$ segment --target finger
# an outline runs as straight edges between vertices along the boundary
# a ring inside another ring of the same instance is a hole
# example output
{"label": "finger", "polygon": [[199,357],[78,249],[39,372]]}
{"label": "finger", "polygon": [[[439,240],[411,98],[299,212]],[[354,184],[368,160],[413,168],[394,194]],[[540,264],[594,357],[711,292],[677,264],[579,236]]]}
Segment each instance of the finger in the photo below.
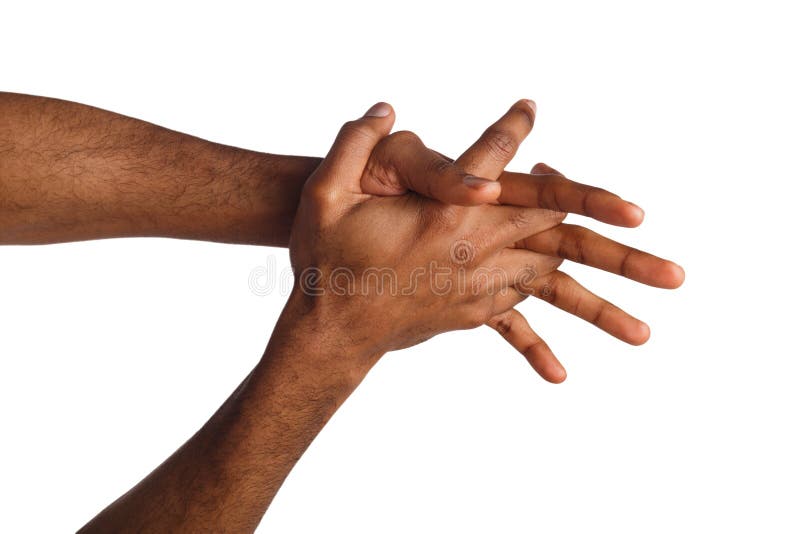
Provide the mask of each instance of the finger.
{"label": "finger", "polygon": [[536,114],[536,104],[531,100],[520,100],[511,107],[498,121],[491,125],[469,149],[457,159],[455,163],[464,170],[474,175],[493,180],[497,179],[516,153],[518,148],[522,142],[532,130]]}
{"label": "finger", "polygon": [[572,181],[557,171],[543,164],[538,164],[533,169],[531,174],[507,172],[503,172],[499,179],[502,186],[502,191],[498,199],[499,203],[547,209],[584,215],[609,224],[628,227],[638,226],[643,221],[644,213],[641,208],[604,189]]}
{"label": "finger", "polygon": [[471,280],[473,288],[488,288],[495,291],[508,289],[509,292],[516,292],[526,295],[534,290],[534,282],[540,277],[551,273],[559,267],[564,260],[553,256],[542,254],[523,249],[506,248],[501,250],[498,254],[483,266],[476,269],[471,273]]}
{"label": "finger", "polygon": [[372,152],[379,141],[388,135],[396,118],[392,108],[388,103],[380,102],[372,106],[361,118],[345,123],[340,130],[328,154],[308,181],[315,187],[322,187],[331,194],[341,191],[361,193],[360,185],[361,177]]}
{"label": "finger", "polygon": [[566,372],[563,367],[547,345],[533,330],[525,319],[514,307],[528,297],[527,293],[519,288],[506,292],[494,296],[493,306],[494,314],[486,324],[498,331],[511,345],[524,355],[536,371],[546,380],[557,383],[562,382],[566,379]]}
{"label": "finger", "polygon": [[610,272],[650,286],[668,289],[678,288],[686,278],[683,269],[675,263],[614,241],[582,226],[561,224],[557,226],[521,240],[518,246],[540,253],[555,256]]}
{"label": "finger", "polygon": [[533,284],[534,290],[531,294],[567,312],[587,321],[613,336],[621,340],[634,345],[639,345],[646,342],[650,334],[649,327],[643,322],[635,318],[616,306],[590,292],[571,277],[561,271],[557,271],[538,278]]}
{"label": "finger", "polygon": [[383,196],[405,194],[409,189],[424,196],[449,204],[471,206],[496,202],[500,192],[500,185],[495,181],[474,176],[466,172],[437,152],[426,147],[416,134],[406,131],[393,133],[384,143],[379,144],[367,165],[367,169],[361,181],[361,188],[364,193]]}
{"label": "finger", "polygon": [[521,353],[540,376],[551,383],[562,383],[566,378],[566,371],[547,344],[531,327],[523,315],[514,308],[493,317],[487,324],[493,328],[517,350]]}
{"label": "finger", "polygon": [[554,227],[563,222],[565,213],[549,210],[499,205],[501,206],[486,206],[471,208],[467,216],[467,230],[478,236],[493,250],[514,245],[523,239]]}

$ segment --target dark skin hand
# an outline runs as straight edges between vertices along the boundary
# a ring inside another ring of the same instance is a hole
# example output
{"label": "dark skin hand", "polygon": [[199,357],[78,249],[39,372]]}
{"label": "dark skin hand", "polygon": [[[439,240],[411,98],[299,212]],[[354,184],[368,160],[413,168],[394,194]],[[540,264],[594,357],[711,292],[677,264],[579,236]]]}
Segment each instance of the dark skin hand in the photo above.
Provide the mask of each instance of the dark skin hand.
{"label": "dark skin hand", "polygon": [[[39,244],[116,237],[155,236],[286,247],[303,185],[322,160],[311,157],[271,155],[213,143],[118,114],[62,100],[0,92],[0,244]],[[387,161],[364,175],[362,185],[364,193],[389,197],[412,191],[448,203],[467,206],[488,203],[501,203],[585,215],[617,226],[638,226],[644,215],[640,208],[607,191],[570,181],[546,165],[538,164],[530,174],[504,171],[534,124],[536,104],[522,99],[500,118],[455,162],[430,149],[410,132],[400,132],[377,146],[374,161]],[[563,223],[511,245],[551,257],[580,262],[656,287],[675,288],[683,282],[683,270],[673,263],[617,243],[587,229]],[[542,273],[524,289],[632,344],[645,342],[650,332],[646,325],[593,294],[562,272]],[[525,356],[543,377],[552,382],[564,381],[566,373],[551,351],[515,309],[488,319],[488,323]],[[381,153],[390,143],[397,152]]]}
{"label": "dark skin hand", "polygon": [[[537,273],[554,273],[561,259],[516,246],[528,237],[557,228],[563,216],[550,210],[529,207],[484,205],[459,208],[409,192],[382,197],[364,192],[362,184],[378,177],[403,185],[420,176],[396,171],[395,158],[415,150],[421,157],[427,149],[408,133],[389,134],[394,117],[388,105],[377,105],[364,117],[344,125],[328,155],[305,185],[290,241],[292,263],[298,274],[295,287],[283,311],[262,360],[208,423],[168,460],[84,527],[83,532],[252,532],[286,476],[319,431],[385,352],[411,346],[439,333],[455,329],[472,328],[507,312],[526,295],[518,292],[519,275],[534,266]],[[432,260],[449,269],[444,276],[450,290],[438,293],[427,277],[410,292],[389,294],[370,284],[359,285],[357,291],[335,292],[328,283],[334,272],[351,272],[358,281],[372,267],[390,267],[402,281]],[[470,281],[485,267],[506,275],[456,292],[462,269]],[[452,254],[453,242],[475,243],[474,254],[465,258]],[[463,172],[453,167],[428,167],[427,180],[436,181],[442,173]],[[567,185],[566,196],[580,195],[581,185]]]}
{"label": "dark skin hand", "polygon": [[[428,148],[411,132],[389,133],[395,114],[366,117],[347,124],[326,159],[269,155],[220,145],[91,107],[50,99],[0,93],[0,243],[31,244],[112,237],[155,236],[286,246],[301,196],[303,201],[292,239],[292,263],[301,271],[313,267],[323,273],[342,267],[363,274],[370,264],[387,264],[405,276],[431,258],[473,276],[483,268],[505,275],[483,279],[471,293],[442,295],[422,289],[396,299],[377,293],[312,296],[296,286],[260,363],[206,425],[168,460],[86,526],[85,531],[252,531],[286,475],[319,430],[384,352],[408,346],[445,331],[487,324],[497,329],[548,381],[561,382],[567,375],[548,347],[513,307],[530,293],[589,321],[626,342],[644,343],[649,331],[644,324],[591,293],[558,269],[563,259],[577,261],[658,287],[678,287],[684,272],[673,263],[614,242],[587,229],[561,222],[568,211],[630,228],[641,223],[642,210],[611,193],[571,181],[541,163],[529,174],[504,171],[533,124],[536,109],[527,101],[518,102],[455,162]],[[467,260],[453,254],[453,243],[464,241],[472,247]]]}
{"label": "dark skin hand", "polygon": [[[586,228],[561,222],[568,212],[590,217],[602,222],[619,226],[634,227],[642,223],[644,211],[609,191],[572,181],[556,170],[542,163],[535,165],[530,174],[510,172],[504,170],[532,128],[535,120],[536,106],[530,100],[521,100],[514,105],[496,122],[486,129],[477,141],[455,161],[425,147],[417,137],[409,132],[399,132],[388,137],[376,147],[361,184],[363,192],[385,196],[416,191],[451,205],[450,212],[457,212],[461,207],[490,203],[538,208],[549,211],[557,223],[509,245],[547,257],[570,260],[607,271],[651,286],[672,289],[679,287],[685,278],[682,268],[672,262],[616,242]],[[637,345],[647,342],[650,333],[647,325],[614,305],[589,291],[562,270],[539,271],[529,283],[517,288],[522,294],[533,295],[591,323],[623,341]],[[494,328],[523,355],[543,378],[554,383],[563,382],[566,372],[549,347],[516,309],[509,309],[488,319],[485,323]],[[383,152],[392,149],[396,155],[389,156]],[[371,160],[387,162],[380,165]]]}

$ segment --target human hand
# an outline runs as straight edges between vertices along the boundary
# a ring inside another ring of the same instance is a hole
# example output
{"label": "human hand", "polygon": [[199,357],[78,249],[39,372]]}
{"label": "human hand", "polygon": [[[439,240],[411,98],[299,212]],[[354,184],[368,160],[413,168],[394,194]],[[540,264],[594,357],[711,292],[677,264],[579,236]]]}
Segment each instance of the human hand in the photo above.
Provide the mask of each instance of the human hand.
{"label": "human hand", "polygon": [[[362,118],[345,124],[326,158],[305,185],[290,241],[290,254],[298,280],[287,307],[290,313],[315,316],[333,336],[372,355],[407,347],[444,331],[476,327],[519,302],[526,296],[515,289],[556,268],[561,260],[526,250],[511,248],[514,243],[558,224],[564,216],[554,211],[510,206],[454,206],[413,194],[378,197],[363,192],[362,179],[383,176],[405,149],[417,143],[417,137],[407,131],[388,135],[395,117],[388,104],[378,104]],[[373,158],[373,149],[385,139],[380,158]]]}
{"label": "human hand", "polygon": [[[509,172],[504,170],[533,126],[536,108],[530,101],[523,100],[518,102],[494,124],[456,161],[425,147],[418,138],[407,136],[399,140],[392,136],[385,138],[374,151],[362,180],[362,190],[379,195],[399,195],[411,191],[449,203],[464,205],[487,203],[503,203],[580,214],[614,225],[634,227],[641,223],[644,214],[641,208],[605,190],[571,181],[558,171],[540,163],[533,168],[530,174]],[[684,271],[674,263],[618,243],[583,227],[562,223],[546,231],[521,240],[513,245],[555,258],[571,260],[608,271],[654,287],[675,288],[682,284]],[[649,338],[649,326],[590,292],[561,270],[541,274],[527,286],[531,294],[588,321],[618,338],[633,344],[642,344]],[[548,346],[517,310],[512,309],[493,317],[487,322],[526,357],[535,369],[546,379],[553,382],[561,382],[567,374]]]}

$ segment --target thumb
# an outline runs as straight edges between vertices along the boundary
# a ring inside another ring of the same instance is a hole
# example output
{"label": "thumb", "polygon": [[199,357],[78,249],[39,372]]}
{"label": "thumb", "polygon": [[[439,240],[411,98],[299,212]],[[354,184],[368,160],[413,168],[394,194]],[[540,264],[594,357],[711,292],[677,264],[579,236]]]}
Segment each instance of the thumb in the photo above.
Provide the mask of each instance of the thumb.
{"label": "thumb", "polygon": [[310,180],[314,180],[318,187],[328,188],[338,191],[345,191],[355,193],[361,193],[360,181],[366,165],[373,150],[380,140],[389,134],[395,119],[394,111],[388,103],[378,102],[370,108],[361,118],[347,122],[342,126],[329,152]]}

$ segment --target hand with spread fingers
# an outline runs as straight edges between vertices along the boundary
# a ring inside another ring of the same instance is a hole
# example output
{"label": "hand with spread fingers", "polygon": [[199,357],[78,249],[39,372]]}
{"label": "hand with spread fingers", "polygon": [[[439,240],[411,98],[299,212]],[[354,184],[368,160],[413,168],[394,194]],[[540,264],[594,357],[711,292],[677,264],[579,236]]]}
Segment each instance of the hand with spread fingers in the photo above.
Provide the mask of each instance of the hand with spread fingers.
{"label": "hand with spread fingers", "polygon": [[[440,202],[428,206],[436,206],[452,215],[456,213],[467,214],[475,208],[457,208],[453,205],[498,204],[531,208],[514,213],[517,225],[529,233],[507,247],[521,251],[537,275],[524,284],[516,283],[517,295],[496,299],[498,312],[486,321],[523,354],[542,377],[551,382],[562,382],[567,374],[548,346],[513,305],[528,295],[533,295],[592,324],[625,342],[638,345],[648,341],[649,329],[646,324],[588,290],[557,267],[564,259],[601,269],[651,286],[670,289],[680,287],[684,278],[683,270],[674,263],[616,242],[586,228],[561,222],[568,212],[618,226],[635,227],[643,221],[644,213],[642,209],[612,193],[599,188],[575,182],[545,164],[536,164],[530,173],[517,173],[504,170],[535,123],[536,106],[530,100],[520,100],[486,130],[472,146],[454,161],[424,146],[419,138],[408,132],[397,132],[386,137],[375,147],[361,180],[362,192],[377,195],[404,195],[411,191]],[[553,221],[548,227],[526,226],[533,221]],[[509,310],[502,307],[513,302]]]}
{"label": "hand with spread fingers", "polygon": [[[452,205],[410,192],[386,196],[364,194],[362,183],[396,176],[435,182],[439,176],[418,173],[430,168],[424,158],[427,151],[414,134],[405,131],[388,135],[394,119],[390,106],[380,103],[362,117],[343,126],[330,152],[305,185],[290,241],[290,254],[298,282],[287,306],[288,313],[317,316],[336,339],[346,338],[351,346],[363,347],[365,352],[378,355],[391,350],[407,347],[444,331],[475,327],[512,307],[524,297],[516,288],[542,274],[551,272],[561,263],[559,259],[513,246],[522,239],[558,225],[563,215],[549,210],[488,204],[468,207]],[[463,174],[456,166],[434,167],[449,175]]]}
{"label": "hand with spread fingers", "polygon": [[428,147],[411,131],[391,132],[395,111],[386,103],[375,104],[365,115],[344,125],[325,159],[264,154],[214,143],[91,107],[45,98],[0,92],[0,244],[39,244],[114,237],[155,236],[289,247],[296,282],[259,363],[201,429],[151,474],[93,518],[81,532],[252,532],[287,475],[319,431],[384,353],[417,344],[439,333],[486,324],[496,329],[548,382],[562,382],[567,375],[563,367],[515,306],[532,294],[632,345],[648,340],[649,326],[588,290],[559,269],[564,260],[585,264],[655,287],[677,288],[685,276],[677,264],[616,242],[586,228],[563,222],[570,212],[617,226],[636,227],[645,216],[640,208],[607,191],[572,181],[551,167],[538,163],[529,174],[505,170],[533,126],[537,106],[527,99],[516,103],[455,161]]}

